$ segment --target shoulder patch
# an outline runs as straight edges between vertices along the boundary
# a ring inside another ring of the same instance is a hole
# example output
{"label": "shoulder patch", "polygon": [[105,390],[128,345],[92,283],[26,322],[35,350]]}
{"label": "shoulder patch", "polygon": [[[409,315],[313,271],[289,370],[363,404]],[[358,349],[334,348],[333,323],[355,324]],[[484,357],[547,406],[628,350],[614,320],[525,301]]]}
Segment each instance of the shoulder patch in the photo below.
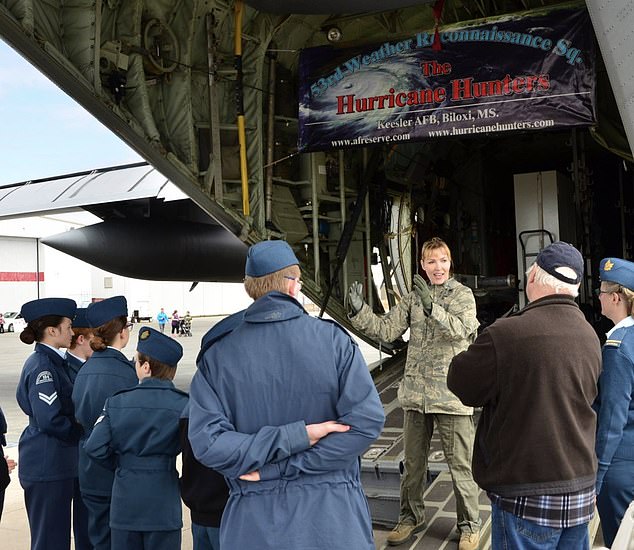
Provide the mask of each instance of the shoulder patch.
{"label": "shoulder patch", "polygon": [[40,384],[53,382],[53,377],[50,371],[42,371],[37,376],[35,384],[38,385]]}
{"label": "shoulder patch", "polygon": [[622,340],[611,339],[607,339],[604,345],[604,346],[609,347],[616,347],[616,348],[620,347]]}

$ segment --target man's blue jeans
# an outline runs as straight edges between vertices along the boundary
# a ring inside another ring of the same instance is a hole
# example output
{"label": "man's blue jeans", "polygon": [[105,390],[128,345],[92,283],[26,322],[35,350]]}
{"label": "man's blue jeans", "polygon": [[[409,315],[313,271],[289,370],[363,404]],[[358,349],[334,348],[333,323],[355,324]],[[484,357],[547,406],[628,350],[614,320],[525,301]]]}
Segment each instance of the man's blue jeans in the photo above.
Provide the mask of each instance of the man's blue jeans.
{"label": "man's blue jeans", "polygon": [[588,524],[562,529],[541,526],[534,522],[522,519],[492,504],[492,531],[491,536],[492,550],[552,550],[556,549],[565,550],[589,550]]}
{"label": "man's blue jeans", "polygon": [[220,529],[218,528],[202,526],[192,522],[191,526],[193,541],[193,550],[219,550],[220,548],[219,535]]}

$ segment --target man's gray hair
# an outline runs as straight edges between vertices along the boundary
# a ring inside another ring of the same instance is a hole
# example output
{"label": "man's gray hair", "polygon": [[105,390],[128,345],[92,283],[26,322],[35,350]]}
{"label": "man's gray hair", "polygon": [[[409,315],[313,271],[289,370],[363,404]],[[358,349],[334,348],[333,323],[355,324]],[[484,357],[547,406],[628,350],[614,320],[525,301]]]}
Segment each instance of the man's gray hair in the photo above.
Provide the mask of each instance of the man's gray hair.
{"label": "man's gray hair", "polygon": [[[526,273],[527,279],[533,268],[535,271],[535,282],[539,284],[553,288],[556,294],[567,294],[577,298],[579,293],[578,291],[580,284],[572,284],[564,282],[551,275],[534,262],[528,269]],[[564,275],[573,278],[576,276],[571,268],[561,267],[562,273]],[[568,269],[572,273],[566,273]]]}

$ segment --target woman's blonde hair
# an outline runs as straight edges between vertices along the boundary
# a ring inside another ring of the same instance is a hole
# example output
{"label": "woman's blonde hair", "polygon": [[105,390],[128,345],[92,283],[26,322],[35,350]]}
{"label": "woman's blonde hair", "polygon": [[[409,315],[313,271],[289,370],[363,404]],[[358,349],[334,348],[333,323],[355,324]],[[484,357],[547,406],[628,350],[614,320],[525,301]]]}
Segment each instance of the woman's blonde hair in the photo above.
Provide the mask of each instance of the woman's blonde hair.
{"label": "woman's blonde hair", "polygon": [[244,286],[247,293],[254,301],[268,293],[274,291],[278,291],[283,293],[287,293],[289,278],[298,278],[300,275],[299,265],[292,265],[275,272],[259,277],[245,276],[244,282]]}

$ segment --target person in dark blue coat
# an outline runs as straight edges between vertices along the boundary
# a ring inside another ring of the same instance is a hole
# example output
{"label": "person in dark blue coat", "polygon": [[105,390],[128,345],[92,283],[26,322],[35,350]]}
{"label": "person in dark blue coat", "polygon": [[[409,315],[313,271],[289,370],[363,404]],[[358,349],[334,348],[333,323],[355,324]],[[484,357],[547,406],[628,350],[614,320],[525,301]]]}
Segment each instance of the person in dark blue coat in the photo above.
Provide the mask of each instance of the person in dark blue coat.
{"label": "person in dark blue coat", "polygon": [[70,549],[71,503],[73,494],[74,480],[77,476],[77,445],[82,431],[80,425],[76,423],[71,398],[72,384],[64,369],[64,353],[61,349],[69,346],[72,336],[72,323],[76,310],[76,304],[73,300],[62,298],[46,298],[25,303],[20,312],[28,324],[19,336],[23,343],[30,344],[36,342],[35,350],[27,359],[21,374],[16,393],[17,402],[22,410],[29,418],[29,424],[22,433],[19,442],[19,479],[23,488],[30,529],[32,550],[55,548],[61,550]]}
{"label": "person in dark blue coat", "polygon": [[7,431],[7,423],[2,409],[0,407],[0,518],[1,520],[4,502],[5,491],[10,482],[10,474],[16,466],[16,463],[13,459],[9,459],[3,452],[3,447],[6,446],[6,440],[5,435]]}
{"label": "person in dark blue coat", "polygon": [[[77,308],[72,328],[73,332],[71,343],[66,352],[64,368],[73,385],[80,369],[91,356],[93,351],[90,346],[94,333],[88,322],[86,315],[87,308]],[[74,481],[72,520],[75,550],[93,550],[88,534],[88,511],[81,496],[78,476]]]}
{"label": "person in dark blue coat", "polygon": [[600,264],[601,287],[598,291],[602,314],[616,324],[607,334],[607,338],[602,351],[603,369],[598,382],[599,392],[594,407],[597,414],[597,427],[596,448],[598,467],[596,486],[597,502],[605,545],[611,547],[624,514],[634,497],[634,302],[634,263],[618,258],[604,258]]}
{"label": "person in dark blue coat", "polygon": [[203,355],[190,387],[189,438],[196,460],[224,474],[230,489],[229,500],[222,516],[220,542],[221,550],[268,549],[307,550],[322,548],[333,550],[374,550],[370,513],[360,480],[360,456],[379,435],[384,423],[384,411],[366,364],[358,348],[347,333],[336,323],[309,316],[296,299],[301,285],[299,263],[289,245],[283,241],[265,241],[251,247],[247,255],[245,289],[255,301],[233,329],[211,343]]}
{"label": "person in dark blue coat", "polygon": [[94,337],[91,343],[93,354],[79,371],[75,380],[72,396],[77,420],[85,429],[79,452],[79,481],[82,498],[89,512],[88,526],[89,534],[94,550],[111,550],[109,519],[111,494],[115,466],[113,461],[106,465],[91,460],[83,449],[83,444],[90,434],[95,422],[102,412],[106,399],[118,391],[135,386],[138,382],[133,363],[125,357],[121,350],[126,346],[130,338],[126,299],[121,295],[88,305],[86,314],[89,323],[94,330]]}
{"label": "person in dark blue coat", "polygon": [[[180,482],[181,496],[183,501],[190,510],[193,550],[220,550],[219,534],[222,515],[228,499],[228,488],[223,476],[214,470],[203,465],[195,457],[188,438],[189,416],[189,407],[186,407],[180,420],[180,434],[182,450],[182,474]],[[241,323],[244,316],[244,309],[227,317],[214,325],[202,338],[200,351],[197,360],[198,365],[205,353],[214,342],[230,332]]]}
{"label": "person in dark blue coat", "polygon": [[179,419],[188,401],[187,394],[175,388],[173,382],[178,362],[182,356],[182,347],[171,338],[149,327],[140,328],[135,361],[136,371],[140,384],[133,388],[117,392],[107,400],[102,415],[98,418],[91,434],[85,444],[85,450],[94,460],[111,460],[116,457],[117,468],[113,486],[110,517],[112,548],[118,550],[179,550],[181,545],[182,511],[179,492],[178,473],[175,466],[176,457],[181,451],[179,436]]}
{"label": "person in dark blue coat", "polygon": [[93,350],[90,344],[94,336],[94,332],[89,323],[86,314],[88,308],[78,308],[72,327],[73,331],[73,337],[65,355],[66,360],[65,367],[67,373],[73,384],[74,384],[77,374],[86,361],[92,356]]}

